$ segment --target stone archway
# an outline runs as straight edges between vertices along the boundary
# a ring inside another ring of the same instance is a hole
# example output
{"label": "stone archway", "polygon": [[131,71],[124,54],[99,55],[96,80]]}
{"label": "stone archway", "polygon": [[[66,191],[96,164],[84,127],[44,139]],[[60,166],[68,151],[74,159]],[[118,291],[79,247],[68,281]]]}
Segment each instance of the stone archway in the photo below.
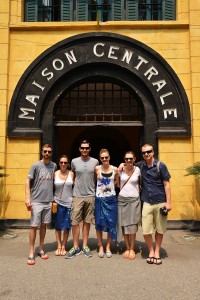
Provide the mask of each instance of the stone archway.
{"label": "stone archway", "polygon": [[142,43],[130,38],[116,34],[100,32],[102,33],[91,33],[78,35],[62,41],[54,45],[43,53],[30,65],[21,78],[14,92],[9,110],[8,127],[8,137],[42,137],[47,142],[52,142],[53,132],[53,110],[56,102],[62,94],[76,82],[80,81],[87,76],[102,75],[111,76],[135,91],[140,99],[144,109],[144,133],[142,138],[142,142],[148,138],[151,132],[153,143],[160,136],[191,136],[191,130],[190,111],[187,97],[183,87],[180,81],[175,73],[165,60],[156,52]]}

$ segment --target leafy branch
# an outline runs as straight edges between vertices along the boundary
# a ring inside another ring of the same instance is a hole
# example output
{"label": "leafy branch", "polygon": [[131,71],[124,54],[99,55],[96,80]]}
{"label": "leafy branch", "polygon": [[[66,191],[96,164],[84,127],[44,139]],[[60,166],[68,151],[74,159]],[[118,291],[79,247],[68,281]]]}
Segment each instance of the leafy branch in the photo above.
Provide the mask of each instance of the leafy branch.
{"label": "leafy branch", "polygon": [[196,162],[193,166],[186,168],[186,171],[189,173],[184,176],[194,175],[196,178],[200,178],[200,161],[198,162]]}

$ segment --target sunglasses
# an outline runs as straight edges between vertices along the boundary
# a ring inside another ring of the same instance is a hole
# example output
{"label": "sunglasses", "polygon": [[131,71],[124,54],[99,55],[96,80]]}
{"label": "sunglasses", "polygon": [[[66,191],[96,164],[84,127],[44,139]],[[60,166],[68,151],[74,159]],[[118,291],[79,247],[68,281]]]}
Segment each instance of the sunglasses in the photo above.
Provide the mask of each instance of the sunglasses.
{"label": "sunglasses", "polygon": [[108,158],[108,156],[104,156],[106,157],[100,157],[101,160],[105,160],[103,159],[107,160]]}
{"label": "sunglasses", "polygon": [[44,153],[49,153],[49,154],[53,152],[50,150],[43,150]]}
{"label": "sunglasses", "polygon": [[69,162],[66,162],[60,161],[60,164],[67,164]]}
{"label": "sunglasses", "polygon": [[144,155],[144,154],[148,154],[152,153],[152,150],[148,150],[141,153]]}
{"label": "sunglasses", "polygon": [[133,156],[132,158],[125,158],[125,161],[132,160],[133,160]]}
{"label": "sunglasses", "polygon": [[81,150],[89,150],[91,148],[89,147],[80,147]]}

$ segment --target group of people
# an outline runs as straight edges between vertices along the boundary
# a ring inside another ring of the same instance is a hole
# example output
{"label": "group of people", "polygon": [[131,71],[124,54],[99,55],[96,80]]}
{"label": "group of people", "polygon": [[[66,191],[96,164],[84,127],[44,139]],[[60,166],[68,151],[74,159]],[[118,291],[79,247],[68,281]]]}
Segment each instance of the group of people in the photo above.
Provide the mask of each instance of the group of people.
{"label": "group of people", "polygon": [[[154,150],[152,145],[146,144],[141,147],[143,160],[135,164],[136,157],[133,151],[127,151],[124,156],[124,162],[117,167],[110,164],[110,155],[108,149],[101,149],[99,154],[100,166],[98,160],[89,156],[91,149],[89,141],[83,140],[79,145],[80,157],[72,159],[70,168],[68,156],[62,155],[59,159],[59,171],[51,159],[53,150],[51,145],[47,144],[42,147],[42,159],[32,165],[26,180],[25,196],[27,209],[31,211],[30,229],[29,236],[30,249],[27,264],[35,265],[35,241],[37,228],[40,228],[39,250],[38,255],[43,259],[49,259],[43,248],[46,230],[46,225],[51,222],[51,207],[53,198],[57,204],[55,227],[57,246],[55,256],[65,256],[66,259],[70,259],[82,253],[87,257],[92,257],[92,253],[88,245],[88,241],[91,223],[94,219],[98,245],[98,257],[112,258],[111,241],[121,242],[124,238],[126,248],[122,258],[133,260],[135,256],[134,246],[138,227],[141,223],[145,241],[149,251],[149,255],[145,261],[149,264],[162,265],[160,252],[163,236],[166,230],[167,214],[171,209],[170,175],[165,164],[154,158]],[[72,228],[73,246],[67,253],[66,246],[70,230]],[[107,237],[105,250],[103,243],[103,232],[107,232]],[[82,247],[80,247],[79,240],[81,229],[82,231]],[[153,232],[155,232],[155,248],[153,241]]]}

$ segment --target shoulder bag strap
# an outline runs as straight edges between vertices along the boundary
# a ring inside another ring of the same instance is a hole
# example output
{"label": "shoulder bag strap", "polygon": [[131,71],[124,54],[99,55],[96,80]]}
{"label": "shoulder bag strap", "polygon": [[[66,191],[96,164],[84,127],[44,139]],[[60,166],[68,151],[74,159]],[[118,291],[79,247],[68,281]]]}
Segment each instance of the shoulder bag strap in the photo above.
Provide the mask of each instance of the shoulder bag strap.
{"label": "shoulder bag strap", "polygon": [[135,170],[135,167],[133,171],[131,174],[123,185],[120,190],[122,190],[122,189],[127,183],[133,174]]}

